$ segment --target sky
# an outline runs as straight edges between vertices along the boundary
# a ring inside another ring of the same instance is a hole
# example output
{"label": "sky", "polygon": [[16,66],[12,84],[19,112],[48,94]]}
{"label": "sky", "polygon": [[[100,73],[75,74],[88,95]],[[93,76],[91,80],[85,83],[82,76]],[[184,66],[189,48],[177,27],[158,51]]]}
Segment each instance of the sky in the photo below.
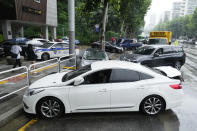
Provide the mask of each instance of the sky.
{"label": "sky", "polygon": [[172,3],[177,1],[181,1],[179,0],[152,0],[152,5],[151,3],[150,9],[147,13],[146,18],[145,16],[146,27],[147,25],[148,24],[150,20],[150,16],[153,14],[156,14],[157,18],[157,21],[159,21],[159,17],[164,11],[169,10],[171,11],[172,9]]}

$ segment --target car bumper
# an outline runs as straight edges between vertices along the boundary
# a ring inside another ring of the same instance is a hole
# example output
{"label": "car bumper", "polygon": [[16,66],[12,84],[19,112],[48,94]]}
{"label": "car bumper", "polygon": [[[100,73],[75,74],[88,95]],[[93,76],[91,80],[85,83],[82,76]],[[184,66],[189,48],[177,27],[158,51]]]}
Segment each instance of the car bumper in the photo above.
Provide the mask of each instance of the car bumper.
{"label": "car bumper", "polygon": [[36,114],[36,109],[35,104],[31,101],[33,101],[29,96],[25,96],[24,94],[23,99],[23,108],[26,113],[35,114]]}

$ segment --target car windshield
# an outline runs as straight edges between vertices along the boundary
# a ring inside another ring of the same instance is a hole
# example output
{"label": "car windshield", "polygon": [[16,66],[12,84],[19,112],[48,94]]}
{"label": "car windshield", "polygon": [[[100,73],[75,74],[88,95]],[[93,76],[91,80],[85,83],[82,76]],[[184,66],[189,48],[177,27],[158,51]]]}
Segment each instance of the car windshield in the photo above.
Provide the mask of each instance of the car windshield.
{"label": "car windshield", "polygon": [[149,44],[150,45],[154,45],[156,44],[159,45],[157,44],[162,45],[166,45],[168,43],[167,40],[168,39],[149,39],[148,45]]}
{"label": "car windshield", "polygon": [[152,54],[155,49],[156,48],[154,48],[150,46],[146,46],[138,48],[136,51],[134,51],[135,54],[148,55]]}
{"label": "car windshield", "polygon": [[86,50],[83,56],[83,59],[88,60],[101,60],[106,59],[106,55],[104,51],[98,50]]}
{"label": "car windshield", "polygon": [[47,48],[51,47],[54,43],[44,43],[43,45],[39,45],[39,47],[43,48]]}
{"label": "car windshield", "polygon": [[65,82],[74,78],[89,71],[91,70],[91,65],[88,65],[84,66],[76,70],[69,72],[63,76],[62,81],[63,82]]}

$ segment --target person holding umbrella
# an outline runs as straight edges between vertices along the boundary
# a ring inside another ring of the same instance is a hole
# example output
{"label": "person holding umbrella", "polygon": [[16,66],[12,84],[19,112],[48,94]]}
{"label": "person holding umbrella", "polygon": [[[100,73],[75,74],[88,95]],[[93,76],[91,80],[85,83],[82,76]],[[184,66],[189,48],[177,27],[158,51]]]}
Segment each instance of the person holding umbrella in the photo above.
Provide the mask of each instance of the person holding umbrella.
{"label": "person holding umbrella", "polygon": [[12,57],[16,59],[13,67],[14,68],[18,65],[20,68],[21,66],[20,58],[21,58],[20,52],[22,52],[22,50],[20,46],[18,45],[16,44],[18,43],[14,43],[14,45],[12,45],[11,49]]}

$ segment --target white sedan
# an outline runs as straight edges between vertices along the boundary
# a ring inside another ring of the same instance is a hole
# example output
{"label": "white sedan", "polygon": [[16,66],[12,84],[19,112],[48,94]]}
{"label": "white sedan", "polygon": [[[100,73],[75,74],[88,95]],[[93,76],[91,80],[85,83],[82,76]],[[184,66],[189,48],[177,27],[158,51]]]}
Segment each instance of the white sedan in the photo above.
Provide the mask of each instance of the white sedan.
{"label": "white sedan", "polygon": [[[34,46],[35,50],[35,54],[37,55],[37,59],[47,60],[51,58],[61,57],[64,56],[69,55],[69,47],[68,43],[60,42],[49,42],[47,43],[46,43],[42,45],[35,47]],[[79,54],[79,50],[77,46],[75,47],[75,51],[77,55]]]}
{"label": "white sedan", "polygon": [[183,92],[182,87],[179,80],[171,79],[141,65],[129,62],[121,61],[99,61],[83,67],[77,70],[68,72],[53,74],[45,77],[33,83],[26,91],[23,97],[23,103],[25,112],[33,114],[38,114],[46,118],[52,118],[61,116],[64,113],[89,112],[106,112],[129,111],[141,111],[149,115],[155,115],[165,110],[178,106],[182,103],[183,96]]}

